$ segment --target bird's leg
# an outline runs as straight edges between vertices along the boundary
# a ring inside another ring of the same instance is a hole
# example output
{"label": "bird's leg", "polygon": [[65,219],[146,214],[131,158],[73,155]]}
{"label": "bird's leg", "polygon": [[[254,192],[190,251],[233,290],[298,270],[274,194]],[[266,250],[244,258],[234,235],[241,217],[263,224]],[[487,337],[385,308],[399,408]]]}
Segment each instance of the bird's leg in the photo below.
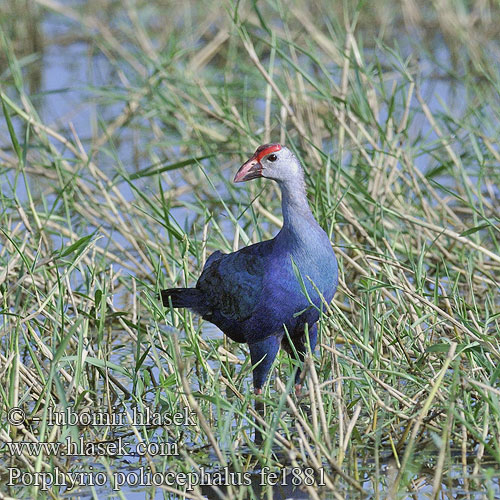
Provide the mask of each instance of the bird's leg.
{"label": "bird's leg", "polygon": [[273,335],[272,335],[260,341],[249,343],[251,361],[253,368],[253,377],[254,389],[256,394],[262,392],[262,388],[266,380],[271,367],[278,352],[279,351],[281,339]]}
{"label": "bird's leg", "polygon": [[[252,367],[253,365],[253,373],[254,393],[257,397],[255,400],[255,411],[263,418],[265,414],[265,407],[261,397],[262,393],[262,388],[267,378],[268,374],[280,347],[281,339],[272,335],[260,341],[250,343],[249,345]],[[256,428],[255,435],[255,444],[262,444],[262,435]]]}
{"label": "bird's leg", "polygon": [[[255,400],[255,412],[263,419],[265,415],[265,406],[261,396],[262,394],[262,389],[261,388],[253,390],[256,396]],[[257,420],[255,423],[256,425],[254,439],[254,444],[258,445],[262,444],[263,440],[262,435],[258,427],[260,424]]]}
{"label": "bird's leg", "polygon": [[314,352],[315,348],[317,344],[318,332],[317,323],[313,324],[308,330],[309,343],[311,351],[311,353]]}
{"label": "bird's leg", "polygon": [[[305,344],[306,338],[306,334],[305,334],[294,341],[295,353],[296,351],[298,359],[302,364],[304,361],[306,349]],[[314,351],[317,341],[317,324],[313,324],[308,331],[309,343],[312,352]],[[297,398],[301,396],[302,384],[301,378],[302,370],[299,368],[297,371],[295,379],[295,393]]]}
{"label": "bird's leg", "polygon": [[[301,381],[302,370],[300,366],[297,370],[295,378],[295,394],[297,398],[300,398],[302,390],[302,379]],[[298,359],[303,365],[305,356],[303,351],[297,351]]]}

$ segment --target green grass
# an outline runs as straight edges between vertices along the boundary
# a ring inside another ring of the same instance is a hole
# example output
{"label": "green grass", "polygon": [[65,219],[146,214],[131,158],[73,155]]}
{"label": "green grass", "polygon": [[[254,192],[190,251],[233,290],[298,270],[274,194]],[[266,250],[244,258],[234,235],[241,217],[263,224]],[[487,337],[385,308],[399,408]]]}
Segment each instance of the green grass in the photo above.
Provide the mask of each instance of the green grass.
{"label": "green grass", "polygon": [[[0,173],[0,493],[18,498],[61,498],[65,488],[7,487],[8,467],[30,473],[102,472],[110,490],[115,473],[146,468],[159,473],[215,473],[225,466],[259,483],[262,468],[314,471],[324,485],[301,483],[311,498],[404,497],[424,491],[433,499],[458,487],[497,496],[500,459],[500,219],[500,113],[498,55],[499,8],[494,2],[444,2],[417,7],[413,2],[323,3],[314,7],[297,2],[153,4],[145,1],[105,8],[96,0],[82,7],[40,0],[23,9],[2,7]],[[237,168],[260,144],[271,140],[287,143],[306,167],[309,200],[318,221],[329,234],[340,264],[340,288],[320,322],[320,346],[305,364],[305,389],[300,402],[293,394],[293,362],[281,352],[265,390],[266,417],[255,414],[247,347],[232,342],[187,311],[162,309],[155,295],[160,288],[193,285],[211,251],[228,251],[274,236],[281,222],[278,187],[262,180],[235,187],[231,181]],[[178,442],[179,456],[114,457],[108,454],[73,460],[57,453],[11,454],[4,442],[77,442],[81,435],[86,443],[113,442],[121,436],[133,451],[139,442]],[[170,415],[188,408],[196,425],[153,427],[48,425],[49,407],[94,413],[145,412],[145,405]],[[241,479],[215,492],[196,486],[188,493],[180,482],[148,491],[152,498],[260,498],[260,494]],[[68,51],[69,88],[46,92],[39,86],[52,49],[64,54],[66,47],[79,47],[78,57]],[[8,424],[8,411],[16,406],[25,410],[26,420],[20,427]],[[57,35],[49,29],[41,46],[42,19],[61,28]],[[265,498],[273,498],[269,476],[261,490]],[[265,438],[261,447],[252,442],[257,427]],[[56,101],[66,112],[59,117],[49,104]],[[72,62],[84,68],[85,78],[73,72]],[[39,38],[27,44],[25,34]],[[92,495],[104,497],[95,485]]]}

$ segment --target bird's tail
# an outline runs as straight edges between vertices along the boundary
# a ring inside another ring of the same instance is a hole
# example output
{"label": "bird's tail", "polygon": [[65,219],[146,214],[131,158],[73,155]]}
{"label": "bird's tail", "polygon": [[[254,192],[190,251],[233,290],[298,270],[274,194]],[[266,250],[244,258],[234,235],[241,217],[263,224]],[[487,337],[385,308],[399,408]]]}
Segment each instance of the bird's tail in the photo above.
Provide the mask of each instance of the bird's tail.
{"label": "bird's tail", "polygon": [[173,308],[190,308],[197,309],[202,301],[202,292],[195,288],[172,288],[170,289],[165,289],[160,291],[163,305],[168,307],[171,301]]}

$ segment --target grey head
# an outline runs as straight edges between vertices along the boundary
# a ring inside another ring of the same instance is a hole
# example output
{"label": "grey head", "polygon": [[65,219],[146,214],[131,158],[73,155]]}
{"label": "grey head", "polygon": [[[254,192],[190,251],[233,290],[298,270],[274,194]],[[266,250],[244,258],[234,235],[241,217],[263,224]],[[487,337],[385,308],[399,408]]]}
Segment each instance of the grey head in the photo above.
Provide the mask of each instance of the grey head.
{"label": "grey head", "polygon": [[242,182],[261,177],[272,179],[280,183],[284,183],[297,181],[302,182],[304,177],[303,170],[299,161],[293,153],[288,148],[277,143],[261,145],[255,152],[253,156],[243,164],[235,175],[234,182]]}

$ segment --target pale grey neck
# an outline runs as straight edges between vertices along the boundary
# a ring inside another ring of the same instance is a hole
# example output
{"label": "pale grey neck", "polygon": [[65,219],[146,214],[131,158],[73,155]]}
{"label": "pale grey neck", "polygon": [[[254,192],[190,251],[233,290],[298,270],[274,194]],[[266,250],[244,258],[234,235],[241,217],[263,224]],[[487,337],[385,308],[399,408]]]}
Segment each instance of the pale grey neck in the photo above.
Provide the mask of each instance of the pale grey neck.
{"label": "pale grey neck", "polygon": [[307,199],[304,181],[301,177],[280,182],[282,197],[282,211],[284,223],[283,228],[291,228],[307,223],[317,225],[310,208]]}

